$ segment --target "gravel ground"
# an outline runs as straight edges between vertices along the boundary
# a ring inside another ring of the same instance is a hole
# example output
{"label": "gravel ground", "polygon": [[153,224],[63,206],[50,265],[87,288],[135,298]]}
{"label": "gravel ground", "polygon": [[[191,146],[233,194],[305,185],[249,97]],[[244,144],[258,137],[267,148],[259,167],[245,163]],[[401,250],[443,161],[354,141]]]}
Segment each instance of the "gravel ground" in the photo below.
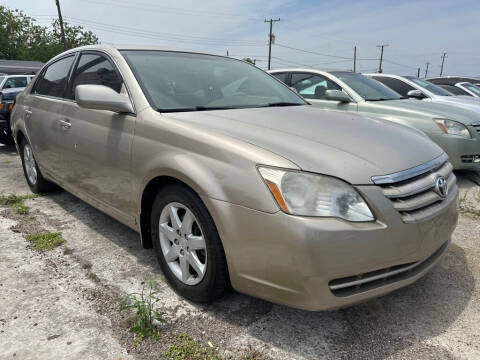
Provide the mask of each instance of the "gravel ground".
{"label": "gravel ground", "polygon": [[[462,214],[450,248],[442,260],[430,273],[413,285],[377,299],[347,309],[325,312],[307,312],[273,304],[233,292],[211,306],[191,304],[175,295],[163,281],[152,251],[142,249],[136,233],[66,192],[62,191],[25,201],[30,209],[29,215],[18,215],[8,208],[0,208],[0,359],[158,359],[175,340],[178,333],[187,334],[204,346],[211,342],[219,353],[234,359],[242,359],[253,350],[257,353],[252,359],[420,359],[480,359],[480,247],[480,219],[476,213],[480,208],[480,189],[463,174],[457,174],[461,190]],[[127,313],[119,311],[120,301],[126,294],[141,290],[144,282],[153,279],[160,281],[161,301],[157,304],[167,319],[161,340],[155,344],[148,340],[136,346],[128,329],[132,321]],[[15,148],[0,146],[0,194],[29,194]],[[64,245],[47,252],[36,252],[25,239],[25,235],[44,231],[61,232],[66,241]]]}

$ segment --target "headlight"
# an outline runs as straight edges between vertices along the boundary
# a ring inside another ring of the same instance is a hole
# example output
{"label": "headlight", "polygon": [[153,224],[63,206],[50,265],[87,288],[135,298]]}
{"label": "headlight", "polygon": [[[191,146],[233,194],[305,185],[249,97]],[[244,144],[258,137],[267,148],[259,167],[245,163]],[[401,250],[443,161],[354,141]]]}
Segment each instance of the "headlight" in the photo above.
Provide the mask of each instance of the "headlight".
{"label": "headlight", "polygon": [[445,134],[453,135],[463,137],[469,139],[471,138],[470,132],[468,130],[466,126],[458,122],[450,120],[442,119],[434,119],[435,122]]}
{"label": "headlight", "polygon": [[372,221],[375,219],[367,204],[360,194],[350,185],[343,181],[333,177],[308,173],[297,171],[293,171],[264,167],[259,167],[259,171],[266,183],[273,196],[282,210],[287,213],[292,215],[326,217],[335,217],[354,222],[361,222]]}

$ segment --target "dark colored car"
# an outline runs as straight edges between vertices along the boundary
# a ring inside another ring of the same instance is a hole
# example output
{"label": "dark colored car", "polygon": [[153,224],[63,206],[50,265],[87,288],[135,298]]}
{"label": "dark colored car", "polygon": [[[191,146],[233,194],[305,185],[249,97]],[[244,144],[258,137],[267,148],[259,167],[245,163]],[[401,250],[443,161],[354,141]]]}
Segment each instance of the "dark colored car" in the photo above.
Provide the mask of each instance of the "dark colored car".
{"label": "dark colored car", "polygon": [[16,88],[4,89],[0,91],[0,143],[7,145],[13,145],[14,141],[11,135],[10,122],[10,115],[12,110],[15,103],[16,96],[24,90],[23,86],[22,88]]}

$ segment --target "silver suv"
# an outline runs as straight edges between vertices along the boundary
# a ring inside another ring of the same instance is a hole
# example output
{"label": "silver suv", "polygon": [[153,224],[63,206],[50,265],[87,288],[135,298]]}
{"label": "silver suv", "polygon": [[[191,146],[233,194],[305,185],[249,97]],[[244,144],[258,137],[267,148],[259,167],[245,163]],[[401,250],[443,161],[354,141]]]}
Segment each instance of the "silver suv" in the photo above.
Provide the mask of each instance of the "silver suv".
{"label": "silver suv", "polygon": [[154,248],[166,279],[177,292],[190,300],[207,302],[219,297],[229,285],[241,292],[291,306],[314,310],[341,307],[381,295],[414,282],[432,268],[446,250],[457,221],[455,176],[444,152],[417,130],[382,120],[371,120],[358,115],[316,109],[272,76],[242,61],[208,54],[139,47],[115,47],[99,45],[70,50],[58,56],[45,65],[34,82],[19,96],[12,117],[12,128],[29,186],[35,192],[46,192],[55,183],[139,232],[144,246]]}

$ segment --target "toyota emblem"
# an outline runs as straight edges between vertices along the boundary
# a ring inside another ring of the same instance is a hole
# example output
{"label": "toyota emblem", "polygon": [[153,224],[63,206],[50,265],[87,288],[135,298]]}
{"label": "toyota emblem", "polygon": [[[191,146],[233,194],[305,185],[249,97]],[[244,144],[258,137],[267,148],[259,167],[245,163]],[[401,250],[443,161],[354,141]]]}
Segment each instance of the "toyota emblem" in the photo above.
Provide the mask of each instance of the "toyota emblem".
{"label": "toyota emblem", "polygon": [[437,194],[444,198],[448,195],[448,184],[446,179],[442,176],[438,176],[435,180],[435,190]]}

